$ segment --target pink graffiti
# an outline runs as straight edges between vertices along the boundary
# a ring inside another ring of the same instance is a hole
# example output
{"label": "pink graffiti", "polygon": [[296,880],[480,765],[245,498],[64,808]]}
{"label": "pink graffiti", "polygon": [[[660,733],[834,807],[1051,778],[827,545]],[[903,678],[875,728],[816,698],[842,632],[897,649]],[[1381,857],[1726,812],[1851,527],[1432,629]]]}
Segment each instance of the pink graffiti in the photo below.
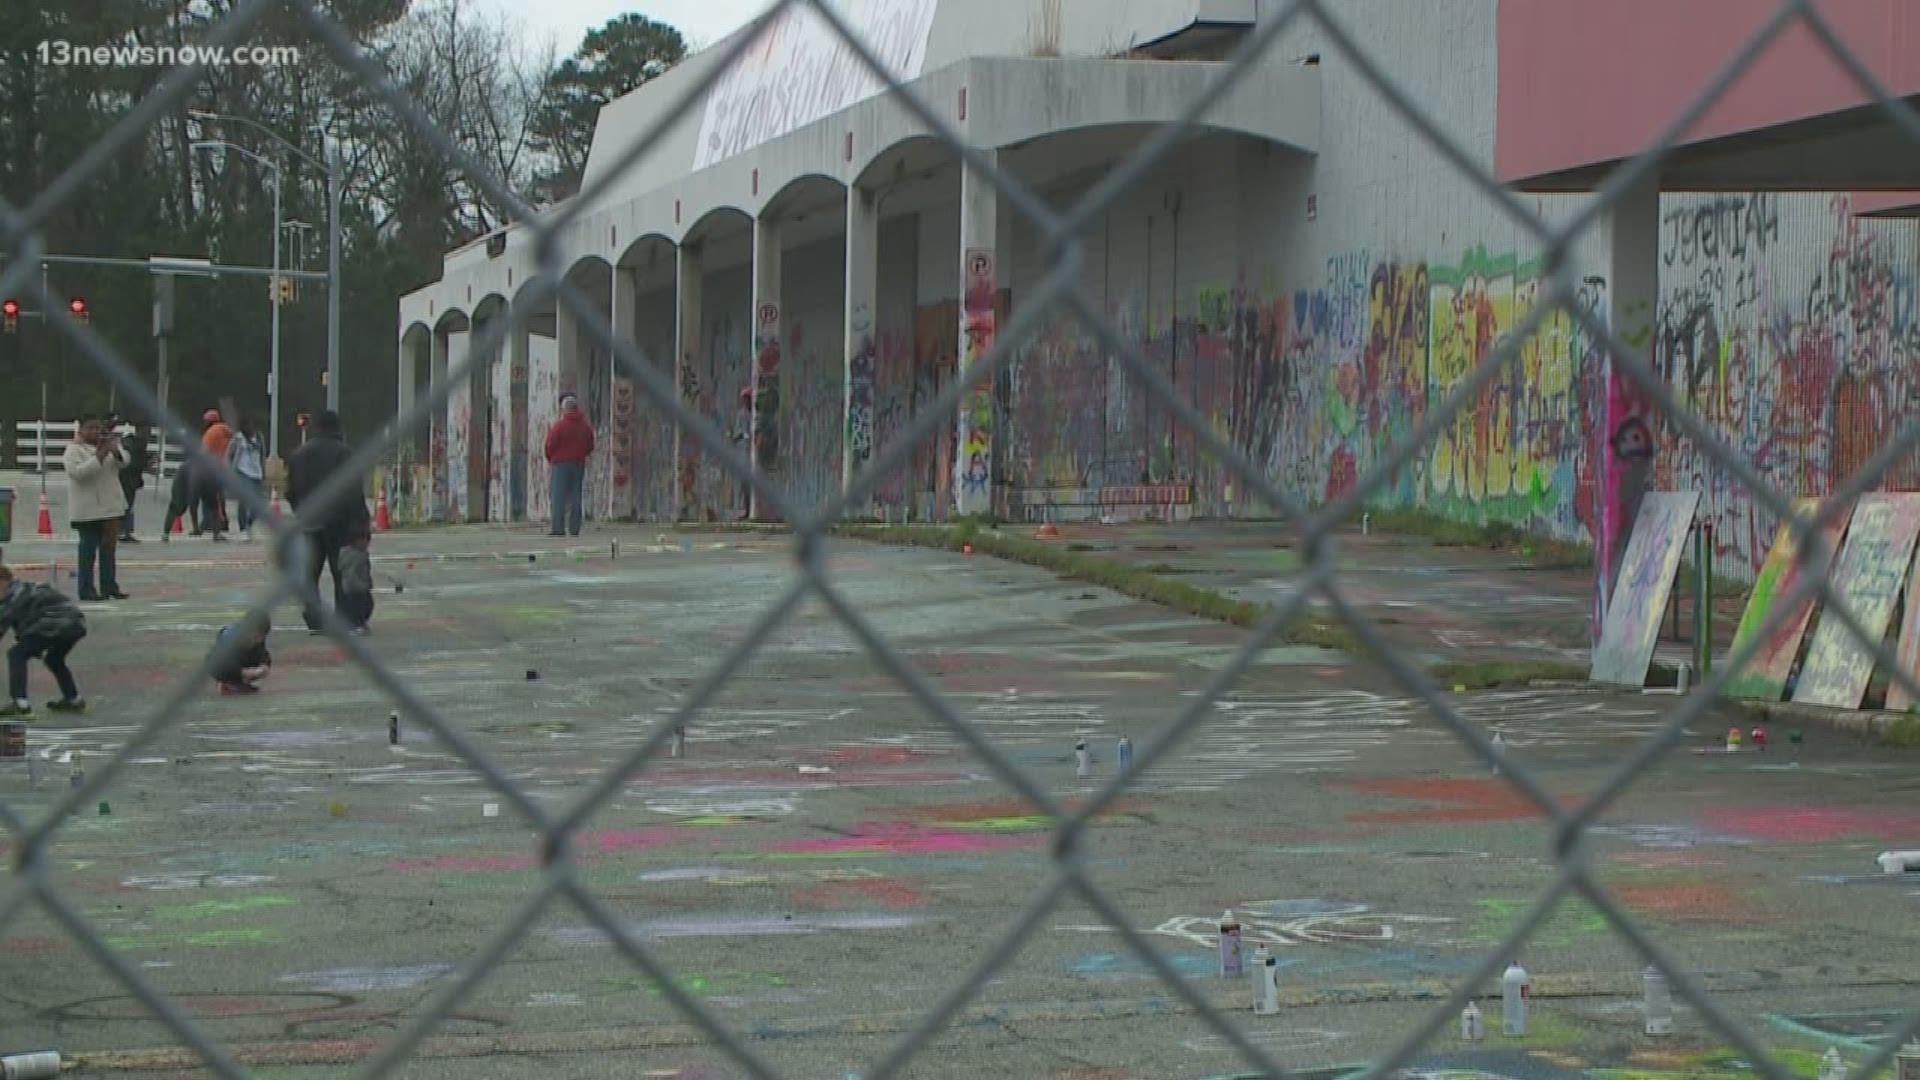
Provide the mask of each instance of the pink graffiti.
{"label": "pink graffiti", "polygon": [[993,851],[1038,844],[1046,838],[1039,836],[1002,836],[929,829],[909,824],[871,823],[856,827],[852,836],[828,839],[783,841],[772,846],[774,852],[802,854],[848,853],[901,854],[949,854]]}
{"label": "pink graffiti", "polygon": [[1708,830],[1740,836],[1764,842],[1787,843],[1832,841],[1850,837],[1869,836],[1885,840],[1908,838],[1920,833],[1920,815],[1883,813],[1833,807],[1749,807],[1745,808],[1719,808],[1707,811],[1702,817],[1702,827]]}
{"label": "pink graffiti", "polygon": [[587,835],[581,845],[583,850],[607,853],[646,849],[668,845],[681,840],[681,832],[677,828],[656,828],[602,831]]}
{"label": "pink graffiti", "polygon": [[535,867],[538,861],[531,856],[513,856],[507,855],[473,856],[443,855],[427,858],[391,860],[388,865],[389,869],[404,872],[486,873],[524,871]]}

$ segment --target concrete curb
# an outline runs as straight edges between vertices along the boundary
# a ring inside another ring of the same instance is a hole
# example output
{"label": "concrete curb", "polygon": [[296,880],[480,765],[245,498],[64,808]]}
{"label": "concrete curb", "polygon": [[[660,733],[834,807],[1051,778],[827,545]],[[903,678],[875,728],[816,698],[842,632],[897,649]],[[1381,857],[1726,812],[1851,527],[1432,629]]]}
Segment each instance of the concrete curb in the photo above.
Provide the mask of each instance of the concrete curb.
{"label": "concrete curb", "polygon": [[1877,710],[1848,710],[1783,702],[1767,702],[1744,699],[1723,699],[1722,707],[1752,718],[1804,726],[1816,726],[1840,732],[1873,744],[1889,746],[1920,746],[1920,718],[1911,714]]}

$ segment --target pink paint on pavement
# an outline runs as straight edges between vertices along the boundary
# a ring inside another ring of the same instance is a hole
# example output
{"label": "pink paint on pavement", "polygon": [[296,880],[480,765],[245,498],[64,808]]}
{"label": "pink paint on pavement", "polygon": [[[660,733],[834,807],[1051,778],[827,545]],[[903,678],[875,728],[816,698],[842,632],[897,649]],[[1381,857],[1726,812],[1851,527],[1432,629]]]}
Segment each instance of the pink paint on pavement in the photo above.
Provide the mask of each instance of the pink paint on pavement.
{"label": "pink paint on pavement", "polygon": [[581,846],[582,850],[608,853],[655,848],[678,842],[682,837],[681,830],[669,827],[602,831],[586,835]]}
{"label": "pink paint on pavement", "polygon": [[388,862],[389,869],[402,872],[437,872],[460,873],[516,872],[536,868],[537,860],[531,856],[509,855],[475,856],[443,855],[426,858],[399,859]]}
{"label": "pink paint on pavement", "polygon": [[1751,808],[1717,808],[1702,814],[1702,826],[1711,830],[1771,843],[1798,843],[1831,841],[1854,837],[1871,837],[1887,840],[1909,838],[1920,833],[1920,815],[1872,812],[1836,807],[1755,807]]}
{"label": "pink paint on pavement", "polygon": [[908,824],[867,824],[856,827],[853,836],[829,839],[782,841],[771,848],[774,852],[806,854],[866,852],[889,854],[946,854],[991,851],[1038,844],[1046,838],[1042,836],[1004,836],[930,829]]}

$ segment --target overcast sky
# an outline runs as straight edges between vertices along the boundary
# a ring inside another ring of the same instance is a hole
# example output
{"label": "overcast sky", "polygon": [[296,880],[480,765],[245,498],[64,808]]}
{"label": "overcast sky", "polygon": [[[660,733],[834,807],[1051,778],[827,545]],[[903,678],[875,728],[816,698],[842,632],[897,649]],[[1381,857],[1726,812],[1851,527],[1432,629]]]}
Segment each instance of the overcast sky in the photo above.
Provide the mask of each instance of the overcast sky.
{"label": "overcast sky", "polygon": [[560,56],[569,55],[577,48],[586,32],[630,11],[674,26],[698,46],[710,46],[769,6],[769,0],[539,0],[535,4],[519,0],[485,0],[493,9],[518,24],[531,43],[538,44],[551,37]]}

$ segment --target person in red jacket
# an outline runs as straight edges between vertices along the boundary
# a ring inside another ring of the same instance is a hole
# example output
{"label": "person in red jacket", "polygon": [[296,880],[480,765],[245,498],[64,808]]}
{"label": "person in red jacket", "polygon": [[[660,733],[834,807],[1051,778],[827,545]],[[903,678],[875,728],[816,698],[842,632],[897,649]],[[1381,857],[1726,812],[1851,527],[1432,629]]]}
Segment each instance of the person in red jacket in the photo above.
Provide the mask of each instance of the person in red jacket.
{"label": "person in red jacket", "polygon": [[551,536],[579,535],[582,527],[585,464],[595,448],[595,433],[573,394],[565,394],[560,398],[561,414],[547,432],[544,451],[551,470]]}

